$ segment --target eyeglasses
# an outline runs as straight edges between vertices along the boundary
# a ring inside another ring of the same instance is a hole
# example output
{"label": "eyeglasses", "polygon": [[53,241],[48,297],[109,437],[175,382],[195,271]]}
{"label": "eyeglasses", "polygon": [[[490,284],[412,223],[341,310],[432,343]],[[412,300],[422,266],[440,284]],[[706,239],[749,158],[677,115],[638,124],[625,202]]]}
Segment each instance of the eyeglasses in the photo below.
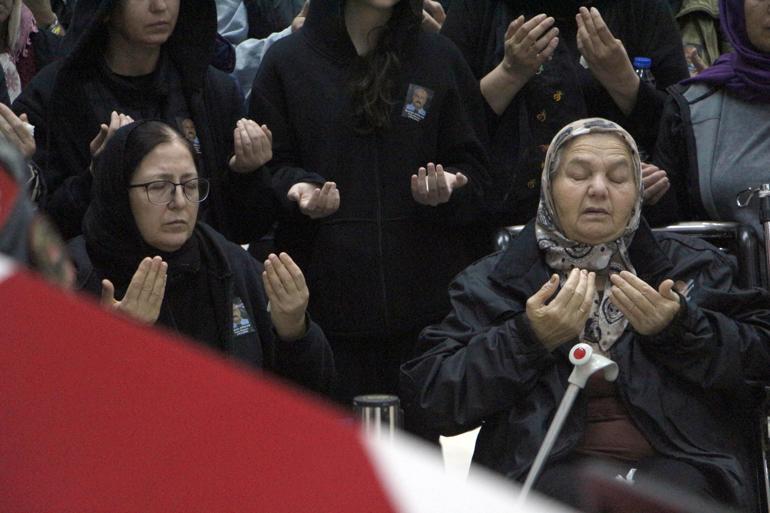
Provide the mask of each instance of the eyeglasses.
{"label": "eyeglasses", "polygon": [[176,183],[166,180],[159,180],[138,184],[134,184],[127,186],[131,188],[144,187],[147,195],[148,201],[153,204],[163,206],[169,204],[173,199],[175,195],[177,186],[181,186],[184,195],[190,202],[199,203],[203,201],[207,198],[209,191],[209,181],[204,178],[194,178],[184,182]]}

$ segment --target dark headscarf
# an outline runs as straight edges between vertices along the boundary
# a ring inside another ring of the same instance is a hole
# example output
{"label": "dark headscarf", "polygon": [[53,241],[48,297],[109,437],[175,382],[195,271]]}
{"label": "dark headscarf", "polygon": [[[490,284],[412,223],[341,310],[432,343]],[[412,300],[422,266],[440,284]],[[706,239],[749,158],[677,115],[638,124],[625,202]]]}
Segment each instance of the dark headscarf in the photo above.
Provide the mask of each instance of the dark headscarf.
{"label": "dark headscarf", "polygon": [[144,156],[129,157],[126,150],[132,134],[136,128],[154,120],[143,120],[126,125],[115,132],[95,162],[91,202],[83,220],[83,230],[87,251],[95,267],[106,272],[118,291],[124,291],[142,259],[149,256],[161,256],[169,265],[169,277],[191,267],[197,269],[200,258],[198,254],[196,238],[192,236],[182,248],[172,253],[165,253],[147,244],[141,236],[130,207],[128,186],[132,176]]}
{"label": "dark headscarf", "polygon": [[701,83],[723,87],[741,100],[752,102],[770,103],[770,54],[758,50],[750,41],[747,34],[744,7],[744,0],[720,0],[719,4],[721,23],[722,27],[734,49],[734,51],[718,58],[713,65],[696,76],[683,82],[684,84]]}

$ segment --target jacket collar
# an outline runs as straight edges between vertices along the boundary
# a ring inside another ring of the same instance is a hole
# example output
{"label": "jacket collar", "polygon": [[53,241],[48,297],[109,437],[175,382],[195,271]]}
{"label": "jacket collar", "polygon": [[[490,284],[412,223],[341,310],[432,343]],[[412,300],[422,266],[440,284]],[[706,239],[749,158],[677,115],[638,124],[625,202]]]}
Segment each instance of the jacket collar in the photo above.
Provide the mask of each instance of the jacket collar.
{"label": "jacket collar", "polygon": [[[490,275],[490,279],[497,284],[515,293],[518,297],[526,299],[541,287],[548,279],[552,273],[546,264],[535,238],[535,222],[533,218],[518,236],[514,238],[503,252]],[[629,248],[629,256],[638,276],[656,289],[662,279],[669,277],[674,267],[672,262],[661,249],[652,231],[643,217]]]}

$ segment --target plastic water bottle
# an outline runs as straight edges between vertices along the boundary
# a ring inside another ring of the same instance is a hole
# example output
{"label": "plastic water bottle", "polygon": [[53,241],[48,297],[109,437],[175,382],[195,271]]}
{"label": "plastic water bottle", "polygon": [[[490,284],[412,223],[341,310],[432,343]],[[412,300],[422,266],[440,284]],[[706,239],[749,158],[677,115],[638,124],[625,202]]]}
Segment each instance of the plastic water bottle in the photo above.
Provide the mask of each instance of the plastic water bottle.
{"label": "plastic water bottle", "polygon": [[652,63],[652,59],[645,57],[635,57],[633,61],[633,65],[635,72],[639,77],[641,81],[655,87],[655,79],[652,73],[651,69]]}
{"label": "plastic water bottle", "polygon": [[[651,71],[652,59],[645,57],[635,57],[633,60],[633,65],[635,72],[639,77],[642,83],[648,84],[654,88],[656,87],[655,79]],[[642,162],[649,162],[650,158],[649,150],[640,146],[639,151]]]}

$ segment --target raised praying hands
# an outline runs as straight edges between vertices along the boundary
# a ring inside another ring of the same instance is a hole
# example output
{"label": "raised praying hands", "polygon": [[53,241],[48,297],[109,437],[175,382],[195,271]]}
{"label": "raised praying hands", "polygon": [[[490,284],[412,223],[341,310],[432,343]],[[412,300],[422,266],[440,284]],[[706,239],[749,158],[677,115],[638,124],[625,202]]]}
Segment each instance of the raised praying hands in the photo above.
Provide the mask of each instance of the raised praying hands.
{"label": "raised praying hands", "polygon": [[32,129],[28,121],[27,115],[23,113],[18,116],[8,107],[0,102],[0,134],[27,158],[31,158],[34,154],[36,150],[36,145]]}
{"label": "raised praying hands", "polygon": [[528,80],[537,72],[541,65],[551,58],[559,42],[559,29],[553,26],[555,21],[553,17],[548,17],[544,14],[540,14],[526,21],[524,16],[520,16],[510,23],[505,34],[505,51],[502,63],[504,69],[511,75],[520,79]]}
{"label": "raised praying hands", "polygon": [[621,40],[614,37],[598,10],[594,7],[588,8],[580,7],[576,18],[578,27],[577,38],[577,45],[580,52],[587,63],[592,74],[610,94],[620,109],[627,115],[632,111],[635,105],[639,82],[639,78],[636,74]]}
{"label": "raised praying hands", "polygon": [[674,290],[674,281],[670,279],[664,280],[657,290],[632,273],[625,270],[618,274],[612,274],[610,278],[613,285],[610,290],[610,299],[618,308],[637,332],[643,335],[654,335],[662,331],[669,326],[681,308],[679,296]]}
{"label": "raised praying hands", "polygon": [[276,332],[281,340],[288,341],[296,340],[304,336],[307,330],[307,324],[305,315],[309,300],[309,293],[304,276],[301,270],[288,254],[280,252],[280,255],[270,254],[268,258],[264,263],[263,283],[269,302],[271,319]]}
{"label": "raised praying hands", "polygon": [[290,201],[298,203],[299,211],[312,219],[317,219],[329,216],[338,210],[340,203],[340,195],[335,182],[326,182],[320,187],[316,184],[304,182],[299,182],[291,187],[288,192],[287,197]]}
{"label": "raised praying hands", "polygon": [[168,264],[162,261],[161,257],[157,256],[152,258],[146,257],[140,263],[137,270],[133,276],[122,300],[117,301],[114,296],[115,291],[114,286],[110,280],[102,280],[102,288],[101,301],[102,305],[115,311],[120,312],[142,323],[153,324],[157,321],[165,292]]}
{"label": "raised praying hands", "polygon": [[105,147],[107,142],[118,129],[133,122],[134,121],[132,117],[112,110],[110,118],[109,124],[101,123],[99,132],[90,143],[89,147],[92,156],[92,160],[98,156],[102,152]]}
{"label": "raised praying hands", "polygon": [[596,273],[573,268],[563,286],[554,299],[546,303],[558,289],[559,277],[555,274],[535,293],[526,301],[526,315],[537,338],[550,352],[564,343],[579,337],[591,312],[592,303],[596,289]]}
{"label": "raised praying hands", "polygon": [[417,174],[411,176],[411,192],[414,200],[418,203],[423,205],[434,206],[445,203],[449,201],[454,190],[464,187],[468,182],[468,178],[460,172],[454,173],[446,172],[441,164],[435,165],[429,162],[426,167],[420,167]]}
{"label": "raised praying hands", "polygon": [[233,133],[234,143],[234,153],[229,162],[230,169],[238,173],[250,173],[261,167],[272,159],[272,133],[266,125],[260,125],[251,120],[243,118],[238,121]]}

